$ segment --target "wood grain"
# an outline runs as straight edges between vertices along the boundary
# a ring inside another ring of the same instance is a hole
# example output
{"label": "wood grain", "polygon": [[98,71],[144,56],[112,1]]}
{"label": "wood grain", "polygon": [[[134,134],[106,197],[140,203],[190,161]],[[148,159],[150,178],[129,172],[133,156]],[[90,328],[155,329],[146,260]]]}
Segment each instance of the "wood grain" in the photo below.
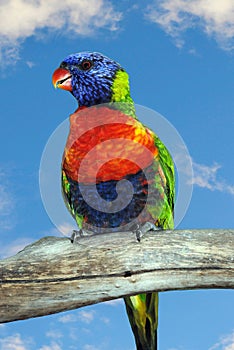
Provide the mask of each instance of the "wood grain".
{"label": "wood grain", "polygon": [[141,242],[137,242],[135,234],[131,232],[104,234],[80,238],[78,244],[72,244],[68,238],[46,237],[26,247],[20,252],[14,256],[0,261],[0,322],[6,322],[51,314],[129,295],[137,294],[141,292],[195,289],[206,288],[234,288],[234,230],[223,229],[217,230],[183,230],[152,232],[148,233],[142,238]]}

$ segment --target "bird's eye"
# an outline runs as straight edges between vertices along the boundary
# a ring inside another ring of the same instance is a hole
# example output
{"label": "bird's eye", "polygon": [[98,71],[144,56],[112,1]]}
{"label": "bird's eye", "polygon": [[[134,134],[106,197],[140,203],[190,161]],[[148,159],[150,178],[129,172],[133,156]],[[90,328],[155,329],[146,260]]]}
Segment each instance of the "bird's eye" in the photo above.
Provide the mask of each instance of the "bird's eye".
{"label": "bird's eye", "polygon": [[81,64],[80,68],[85,71],[89,70],[92,66],[92,62],[88,60],[84,60]]}

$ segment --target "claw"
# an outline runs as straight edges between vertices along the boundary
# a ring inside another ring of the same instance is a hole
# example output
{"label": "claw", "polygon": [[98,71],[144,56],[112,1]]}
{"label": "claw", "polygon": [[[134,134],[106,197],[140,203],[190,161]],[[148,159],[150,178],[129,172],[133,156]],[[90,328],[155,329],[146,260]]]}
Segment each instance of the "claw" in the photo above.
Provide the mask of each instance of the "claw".
{"label": "claw", "polygon": [[136,234],[136,238],[138,242],[140,242],[142,237],[145,236],[143,235],[149,231],[157,231],[162,229],[158,227],[154,224],[150,222],[147,222],[141,225],[139,224],[135,224],[132,228],[132,231]]}
{"label": "claw", "polygon": [[73,230],[72,232],[71,239],[71,243],[77,243],[78,240],[81,236],[82,238],[81,230]]}
{"label": "claw", "polygon": [[93,232],[87,230],[81,229],[77,230],[73,230],[72,232],[71,239],[71,243],[78,243],[79,239],[85,236],[88,236],[93,235]]}

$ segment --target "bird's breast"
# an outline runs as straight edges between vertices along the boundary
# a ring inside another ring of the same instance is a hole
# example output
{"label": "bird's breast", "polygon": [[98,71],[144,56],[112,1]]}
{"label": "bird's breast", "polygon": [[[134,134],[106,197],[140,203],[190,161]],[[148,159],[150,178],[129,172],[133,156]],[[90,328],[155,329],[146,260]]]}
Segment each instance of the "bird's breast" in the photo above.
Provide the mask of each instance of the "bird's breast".
{"label": "bird's breast", "polygon": [[152,131],[144,127],[140,122],[118,110],[111,109],[107,107],[93,107],[78,111],[71,115],[70,120],[70,129],[63,157],[63,162],[62,166],[68,176],[73,180],[84,183],[97,183],[112,180],[119,180],[130,174],[134,174],[150,165],[155,157],[157,157],[158,151],[155,145]]}

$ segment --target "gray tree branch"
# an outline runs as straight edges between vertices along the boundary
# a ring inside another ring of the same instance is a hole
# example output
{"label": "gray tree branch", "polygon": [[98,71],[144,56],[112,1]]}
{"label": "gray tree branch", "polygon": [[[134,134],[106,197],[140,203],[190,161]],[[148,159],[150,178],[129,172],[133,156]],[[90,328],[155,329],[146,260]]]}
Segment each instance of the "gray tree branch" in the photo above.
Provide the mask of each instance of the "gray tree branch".
{"label": "gray tree branch", "polygon": [[152,232],[146,234],[139,243],[132,232],[104,234],[81,238],[78,244],[72,244],[68,238],[46,237],[26,247],[20,252],[14,256],[0,261],[0,322],[6,322],[51,314],[129,295],[137,294],[141,292],[196,289],[203,288],[234,288],[234,246],[233,242],[234,230],[221,229],[217,230],[183,230]]}

